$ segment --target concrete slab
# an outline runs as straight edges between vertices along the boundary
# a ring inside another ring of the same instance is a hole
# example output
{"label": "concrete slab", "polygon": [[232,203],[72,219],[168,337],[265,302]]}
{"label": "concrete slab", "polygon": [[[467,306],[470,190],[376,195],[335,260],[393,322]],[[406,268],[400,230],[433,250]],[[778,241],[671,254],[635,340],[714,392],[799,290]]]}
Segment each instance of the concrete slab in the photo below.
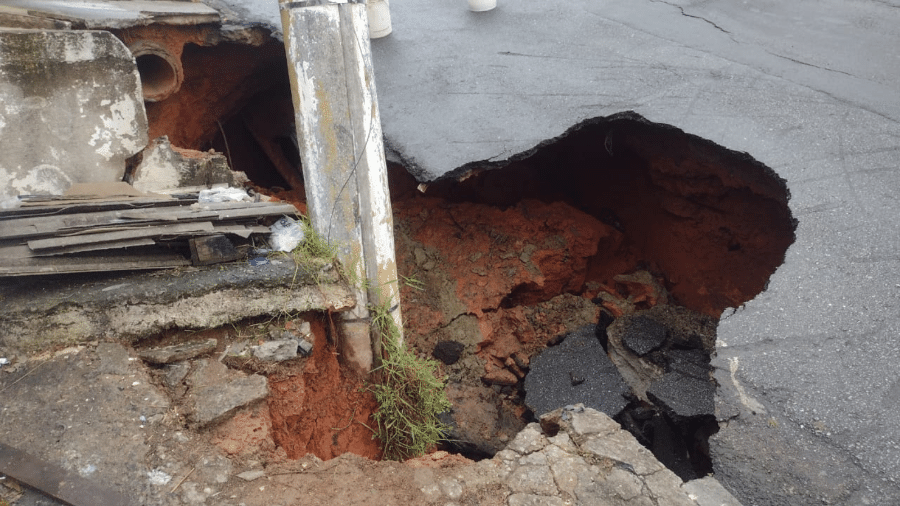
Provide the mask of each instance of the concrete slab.
{"label": "concrete slab", "polygon": [[70,22],[76,27],[89,29],[110,28],[122,28],[153,23],[176,25],[191,25],[219,22],[220,17],[217,11],[201,3],[159,0],[115,0],[111,1],[99,0],[5,0],[5,5],[29,10],[30,15]]}
{"label": "concrete slab", "polygon": [[142,149],[147,144],[147,121],[143,106],[139,76],[132,55],[121,41],[106,31],[1,30],[0,35],[0,135],[4,148],[0,154],[0,201],[8,202],[11,197],[20,194],[61,194],[74,183],[120,181],[125,171],[125,160]]}
{"label": "concrete slab", "polygon": [[311,272],[299,267],[288,257],[270,259],[266,265],[254,266],[246,262],[138,274],[50,276],[5,280],[0,286],[0,297],[5,307],[0,320],[0,349],[25,351],[45,348],[52,345],[108,338],[134,341],[169,328],[212,328],[251,317],[283,312],[326,311],[345,311],[356,303],[346,284],[333,269]]}

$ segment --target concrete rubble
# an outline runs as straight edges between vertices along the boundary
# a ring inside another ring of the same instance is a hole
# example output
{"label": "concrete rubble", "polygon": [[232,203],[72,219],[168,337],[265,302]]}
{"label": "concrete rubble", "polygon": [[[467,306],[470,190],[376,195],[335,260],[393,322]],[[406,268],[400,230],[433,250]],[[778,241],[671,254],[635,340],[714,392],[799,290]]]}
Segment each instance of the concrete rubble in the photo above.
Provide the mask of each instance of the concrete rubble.
{"label": "concrete rubble", "polygon": [[[94,343],[64,350],[29,364],[36,372],[17,383],[1,383],[4,395],[0,439],[24,446],[36,457],[52,461],[131,497],[136,505],[166,505],[211,504],[211,500],[223,505],[252,504],[261,480],[268,489],[283,490],[283,497],[290,498],[290,488],[283,488],[282,478],[297,480],[283,473],[285,466],[327,468],[329,464],[311,456],[297,461],[270,462],[266,465],[227,458],[221,451],[205,445],[199,424],[217,424],[231,415],[222,410],[246,412],[266,393],[265,378],[226,370],[214,357],[182,362],[191,371],[177,383],[188,385],[187,401],[171,399],[172,391],[156,385],[152,371],[137,360],[129,347],[114,343]],[[406,464],[384,463],[385,468],[399,479],[415,484],[418,496],[409,498],[420,504],[460,504],[479,496],[483,504],[524,505],[609,505],[698,506],[739,504],[711,477],[685,483],[655,459],[652,454],[606,415],[578,404],[548,413],[521,431],[495,457],[472,464],[442,468],[420,467],[427,456]],[[219,397],[218,415],[197,404],[193,413],[183,408],[202,398]],[[171,431],[171,417],[186,415],[198,426]],[[61,392],[56,386],[63,381],[73,387]],[[336,461],[355,462],[346,455]],[[39,496],[25,492],[30,501]]]}
{"label": "concrete rubble", "polygon": [[161,192],[181,188],[196,186],[206,188],[211,185],[222,184],[229,186],[241,186],[245,179],[244,174],[232,172],[224,155],[215,153],[206,153],[174,148],[165,135],[152,140],[144,150],[141,161],[130,174],[125,174],[135,188],[144,192]]}
{"label": "concrete rubble", "polygon": [[44,277],[9,281],[0,286],[5,309],[0,318],[0,345],[8,349],[32,350],[62,343],[82,342],[100,338],[136,340],[170,328],[212,328],[277,311],[341,311],[353,306],[355,300],[346,284],[328,264],[309,269],[299,268],[290,257],[274,258],[264,265],[254,266],[244,263],[223,264],[212,269],[192,268],[170,271],[164,276],[153,273],[112,276],[94,279]]}

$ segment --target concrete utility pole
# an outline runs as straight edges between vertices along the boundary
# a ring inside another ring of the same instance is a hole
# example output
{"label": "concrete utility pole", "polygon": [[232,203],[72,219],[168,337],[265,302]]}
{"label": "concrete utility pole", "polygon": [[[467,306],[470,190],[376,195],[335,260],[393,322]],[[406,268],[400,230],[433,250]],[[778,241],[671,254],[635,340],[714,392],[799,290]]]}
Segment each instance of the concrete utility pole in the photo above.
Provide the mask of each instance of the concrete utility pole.
{"label": "concrete utility pole", "polygon": [[354,311],[341,314],[338,323],[343,361],[366,374],[379,361],[380,339],[373,339],[368,304],[388,308],[398,328],[402,329],[399,305],[399,290],[394,247],[392,210],[389,195],[380,119],[376,96],[365,0],[279,0],[295,113],[310,219],[315,230],[339,248],[339,260],[357,279],[357,305]]}

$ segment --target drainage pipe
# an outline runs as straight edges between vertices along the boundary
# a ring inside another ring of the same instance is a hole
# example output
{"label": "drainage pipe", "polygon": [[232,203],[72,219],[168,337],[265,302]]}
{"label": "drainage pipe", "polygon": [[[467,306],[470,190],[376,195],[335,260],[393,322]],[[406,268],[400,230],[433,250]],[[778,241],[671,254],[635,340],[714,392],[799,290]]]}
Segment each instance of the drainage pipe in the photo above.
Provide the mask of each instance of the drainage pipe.
{"label": "drainage pipe", "polygon": [[338,259],[356,281],[357,304],[354,310],[340,314],[338,322],[343,362],[367,374],[381,357],[380,338],[372,338],[369,305],[387,308],[398,329],[402,329],[399,302],[399,289],[394,247],[393,224],[380,119],[375,88],[365,0],[279,0],[295,114],[295,120],[304,176],[309,214],[314,229],[338,248]]}
{"label": "drainage pipe", "polygon": [[142,86],[144,100],[148,102],[155,102],[164,100],[180,89],[183,81],[183,70],[179,56],[174,54],[161,44],[147,40],[138,40],[129,45],[129,49],[134,57],[136,62]]}

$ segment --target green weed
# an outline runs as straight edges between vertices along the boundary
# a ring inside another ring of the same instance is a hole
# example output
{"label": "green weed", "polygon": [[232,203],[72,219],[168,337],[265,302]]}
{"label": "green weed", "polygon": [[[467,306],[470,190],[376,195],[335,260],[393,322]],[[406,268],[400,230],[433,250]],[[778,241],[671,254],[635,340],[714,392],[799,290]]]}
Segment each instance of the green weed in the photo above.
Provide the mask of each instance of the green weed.
{"label": "green weed", "polygon": [[444,389],[444,382],[437,377],[437,365],[435,361],[417,358],[399,339],[400,333],[387,307],[370,307],[374,331],[380,336],[382,345],[382,361],[380,366],[372,372],[376,382],[369,386],[380,408],[373,416],[376,423],[375,435],[381,440],[384,459],[400,461],[423,455],[448,434],[449,428],[438,419],[438,414],[448,411],[451,406]]}

